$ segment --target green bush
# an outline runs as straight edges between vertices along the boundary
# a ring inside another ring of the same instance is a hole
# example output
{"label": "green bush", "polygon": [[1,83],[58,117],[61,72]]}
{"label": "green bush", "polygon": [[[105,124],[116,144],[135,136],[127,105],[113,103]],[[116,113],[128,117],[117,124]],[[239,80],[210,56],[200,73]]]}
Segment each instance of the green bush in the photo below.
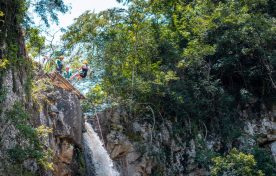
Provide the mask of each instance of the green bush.
{"label": "green bush", "polygon": [[257,162],[256,167],[260,170],[261,170],[266,174],[264,175],[271,176],[276,176],[276,165],[274,161],[270,152],[265,149],[257,147],[254,147],[252,152],[251,153],[253,154],[256,161]]}
{"label": "green bush", "polygon": [[43,126],[36,128],[30,125],[29,116],[21,103],[18,102],[14,104],[13,108],[5,113],[5,119],[19,131],[16,135],[17,143],[19,144],[14,147],[8,150],[9,158],[14,164],[22,164],[25,160],[29,159],[33,159],[37,161],[44,169],[49,170],[53,170],[53,164],[50,162],[53,154],[51,150],[44,148],[42,142],[41,144],[40,138],[46,137],[46,136],[53,131],[47,127]]}
{"label": "green bush", "polygon": [[196,141],[196,156],[195,160],[197,164],[198,163],[201,166],[207,169],[209,169],[209,168],[212,163],[212,158],[216,157],[217,155],[218,157],[218,153],[215,152],[207,147],[203,139],[198,138]]}
{"label": "green bush", "polygon": [[226,176],[224,175],[231,176],[264,176],[264,173],[260,170],[257,169],[257,163],[253,155],[240,152],[236,149],[232,149],[229,154],[224,157],[216,157],[212,159],[213,163],[214,163],[211,169],[211,175],[214,176]]}

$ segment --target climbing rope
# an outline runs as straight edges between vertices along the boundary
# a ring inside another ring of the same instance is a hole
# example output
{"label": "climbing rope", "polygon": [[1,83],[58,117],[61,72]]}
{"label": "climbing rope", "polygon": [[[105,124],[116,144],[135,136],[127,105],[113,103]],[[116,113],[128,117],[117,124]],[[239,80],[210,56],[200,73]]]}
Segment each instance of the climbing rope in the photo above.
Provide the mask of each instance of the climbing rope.
{"label": "climbing rope", "polygon": [[105,145],[103,136],[101,127],[97,113],[96,112],[96,116],[98,125],[100,131],[102,142],[105,148],[106,148]]}

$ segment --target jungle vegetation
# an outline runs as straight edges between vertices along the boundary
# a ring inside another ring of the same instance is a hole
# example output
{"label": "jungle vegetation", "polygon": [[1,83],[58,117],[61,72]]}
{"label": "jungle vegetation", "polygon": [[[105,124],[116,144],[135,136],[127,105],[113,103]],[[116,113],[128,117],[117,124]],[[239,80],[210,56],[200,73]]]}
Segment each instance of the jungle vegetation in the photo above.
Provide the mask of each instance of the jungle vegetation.
{"label": "jungle vegetation", "polygon": [[[233,147],[238,137],[242,136],[243,120],[247,118],[259,118],[262,112],[270,111],[276,99],[275,69],[276,63],[276,25],[275,12],[276,2],[271,0],[169,0],[165,1],[161,0],[128,0],[119,2],[126,4],[127,8],[122,9],[118,8],[110,9],[99,13],[87,12],[81,15],[68,29],[62,38],[68,52],[76,61],[81,58],[90,60],[92,70],[101,70],[97,78],[97,84],[91,88],[82,106],[88,111],[98,111],[102,104],[125,107],[129,114],[129,119],[123,119],[122,123],[129,124],[135,120],[146,121],[156,125],[156,131],[166,119],[173,123],[173,136],[181,136],[186,139],[196,138],[199,133],[206,137],[209,133],[214,133],[223,138],[224,151],[217,151],[221,154],[230,150],[226,145],[230,143]],[[249,155],[238,154],[241,160],[235,162],[246,164],[251,163],[249,167],[255,167],[255,159],[261,162],[261,157],[250,158],[255,151],[251,150]],[[246,174],[250,175],[263,174],[262,170],[268,175],[272,174],[273,163],[266,164]],[[229,159],[227,158],[216,158],[213,173],[222,174],[222,164]],[[202,159],[197,162],[208,162],[216,156],[207,151]],[[248,117],[242,116],[240,112],[248,109],[252,110]],[[153,118],[143,119],[147,114]],[[234,169],[236,173],[246,173]],[[167,157],[165,152],[161,154]],[[232,152],[229,157],[236,153]],[[245,158],[249,157],[250,161]]]}
{"label": "jungle vegetation", "polygon": [[[259,118],[262,113],[272,109],[276,96],[275,70],[276,62],[276,2],[271,0],[136,0],[117,0],[126,5],[125,9],[116,8],[96,13],[88,11],[80,16],[66,31],[62,38],[65,54],[73,58],[72,62],[79,62],[84,59],[88,60],[97,76],[87,78],[86,81],[97,80],[97,84],[91,87],[83,106],[85,111],[96,111],[104,105],[125,107],[129,114],[129,119],[124,119],[123,123],[129,123],[147,114],[154,114],[157,128],[165,121],[171,121],[174,128],[172,136],[181,136],[188,140],[194,138],[199,134],[206,136],[210,133],[214,133],[223,138],[225,149],[229,143],[234,144],[237,138],[241,136],[242,122],[245,117],[240,114],[241,111],[250,108],[252,112],[248,118]],[[30,60],[23,60],[21,56],[20,45],[18,38],[22,28],[26,32],[25,36],[27,51],[35,57],[48,48],[45,45],[45,37],[40,36],[39,28],[33,25],[31,16],[26,11],[31,8],[39,15],[42,21],[49,27],[49,20],[58,21],[57,14],[67,12],[68,8],[62,0],[0,0],[0,30],[5,32],[0,33],[1,58],[0,63],[0,76],[9,68],[27,67],[31,68]],[[210,154],[208,161],[213,162],[212,174],[217,175],[224,172],[245,173],[249,175],[272,175],[271,158],[263,157],[264,150],[256,149],[244,154],[234,150],[224,157],[216,154],[222,155],[230,150],[226,150],[213,155],[208,152],[199,163]],[[228,161],[239,163],[231,170],[225,169],[223,163]],[[4,87],[0,84],[0,103],[5,99]],[[30,84],[25,87],[29,92],[33,74],[29,74]],[[234,170],[248,165],[249,171]],[[152,123],[154,119],[141,119]]]}
{"label": "jungle vegetation", "polygon": [[[238,112],[250,106],[253,110],[253,117],[257,117],[262,111],[271,109],[271,105],[275,102],[276,85],[274,68],[276,63],[275,36],[276,31],[275,10],[276,2],[268,0],[225,0],[220,1],[210,0],[203,1],[199,0],[190,1],[186,0],[170,0],[166,1],[156,0],[148,1],[136,0],[120,2],[127,4],[127,9],[110,9],[99,13],[87,12],[82,15],[71,25],[63,36],[63,40],[69,53],[77,58],[84,58],[89,60],[95,70],[101,70],[100,81],[91,89],[84,107],[88,109],[94,108],[103,103],[125,105],[134,119],[146,110],[145,106],[151,106],[155,112],[158,120],[165,118],[176,122],[176,132],[190,136],[204,124],[209,132],[216,131],[227,139],[231,140],[239,135],[237,130],[233,133],[233,129],[239,128],[240,116]],[[181,128],[192,121],[191,130]]]}

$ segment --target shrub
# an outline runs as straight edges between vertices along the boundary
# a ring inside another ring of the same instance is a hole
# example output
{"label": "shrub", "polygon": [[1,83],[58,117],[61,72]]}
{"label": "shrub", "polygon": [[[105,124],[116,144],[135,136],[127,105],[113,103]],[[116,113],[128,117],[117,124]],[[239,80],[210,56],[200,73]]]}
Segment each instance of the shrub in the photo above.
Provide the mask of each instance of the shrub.
{"label": "shrub", "polygon": [[224,157],[216,157],[212,159],[212,160],[214,164],[211,169],[211,175],[214,176],[225,176],[223,175],[232,176],[264,176],[264,174],[261,170],[257,170],[256,164],[257,166],[257,164],[253,155],[240,152],[236,149],[232,149],[228,155]]}
{"label": "shrub", "polygon": [[9,158],[14,164],[22,164],[25,160],[29,159],[33,159],[37,161],[44,169],[49,170],[53,170],[53,166],[52,162],[50,162],[53,155],[52,151],[44,148],[42,142],[41,144],[42,139],[48,136],[48,134],[52,132],[52,129],[48,128],[49,127],[42,126],[35,128],[31,126],[29,120],[29,116],[25,110],[21,103],[18,102],[14,104],[13,108],[5,113],[5,118],[7,122],[11,125],[15,126],[15,128],[19,131],[16,135],[18,145],[8,150]]}

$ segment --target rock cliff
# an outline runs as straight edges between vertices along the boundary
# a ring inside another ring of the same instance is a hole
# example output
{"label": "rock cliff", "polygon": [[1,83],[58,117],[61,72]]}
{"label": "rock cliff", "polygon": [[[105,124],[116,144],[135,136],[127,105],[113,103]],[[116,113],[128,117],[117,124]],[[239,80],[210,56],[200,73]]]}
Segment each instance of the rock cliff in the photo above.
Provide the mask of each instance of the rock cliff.
{"label": "rock cliff", "polygon": [[[20,161],[14,160],[11,156],[10,151],[15,149],[18,146],[22,147],[21,153],[30,146],[33,145],[29,139],[21,135],[22,132],[17,123],[11,119],[7,118],[8,112],[16,111],[16,105],[20,104],[22,108],[22,112],[28,116],[25,127],[31,127],[32,130],[41,131],[49,131],[39,136],[39,138],[41,147],[43,152],[49,152],[48,158],[46,159],[49,165],[45,167],[38,161],[30,157],[25,157],[26,160],[19,164],[23,168],[19,171],[25,172],[30,172],[34,174],[63,176],[76,175],[82,175],[84,172],[84,163],[83,163],[81,150],[82,146],[82,128],[84,123],[79,99],[75,94],[53,86],[50,80],[46,79],[41,79],[42,73],[36,76],[34,83],[35,90],[28,96],[24,88],[28,78],[24,72],[13,72],[12,70],[8,70],[2,78],[2,86],[5,91],[5,97],[1,105],[1,115],[0,128],[1,136],[0,155],[1,159],[0,166],[0,175],[15,175],[18,171],[14,171],[13,164],[17,165]],[[18,111],[16,114],[20,114]],[[28,156],[33,156],[29,154]]]}
{"label": "rock cliff", "polygon": [[54,175],[58,176],[69,175],[80,175],[85,172],[82,171],[83,165],[81,150],[83,120],[80,105],[80,101],[76,95],[53,86],[50,80],[42,79],[42,69],[28,57],[25,45],[25,38],[22,26],[26,12],[25,1],[0,1],[1,12],[0,21],[0,175],[6,176],[27,175]]}
{"label": "rock cliff", "polygon": [[[83,118],[82,111],[80,105],[80,101],[75,94],[53,86],[51,85],[50,80],[44,80],[45,87],[47,86],[46,90],[38,91],[37,94],[40,94],[39,103],[41,110],[40,112],[36,111],[33,112],[32,115],[35,126],[39,126],[43,125],[49,127],[54,131],[49,136],[49,138],[46,144],[49,148],[53,150],[54,155],[53,160],[54,166],[54,170],[53,175],[59,176],[72,175],[76,175],[80,174],[81,160],[77,160],[82,158],[81,150],[82,148],[82,132],[84,123]],[[40,80],[38,83],[41,84],[43,81]]]}
{"label": "rock cliff", "polygon": [[260,148],[266,148],[273,157],[276,163],[275,152],[276,139],[275,138],[276,130],[275,115],[276,109],[272,112],[264,113],[257,118],[250,118],[248,117],[243,119],[244,126],[242,131],[242,135],[235,141],[226,141],[219,135],[212,133],[197,134],[195,138],[186,138],[182,136],[174,136],[174,127],[170,121],[164,121],[160,124],[154,123],[154,120],[149,122],[146,117],[139,119],[131,119],[129,114],[125,111],[119,108],[113,108],[100,113],[90,119],[99,136],[103,136],[107,149],[115,163],[122,176],[146,176],[161,173],[165,175],[187,175],[191,176],[210,175],[208,167],[205,167],[211,163],[207,163],[207,157],[214,152],[223,153],[228,151],[233,148],[238,148],[244,151],[255,148],[253,146],[260,146]]}

